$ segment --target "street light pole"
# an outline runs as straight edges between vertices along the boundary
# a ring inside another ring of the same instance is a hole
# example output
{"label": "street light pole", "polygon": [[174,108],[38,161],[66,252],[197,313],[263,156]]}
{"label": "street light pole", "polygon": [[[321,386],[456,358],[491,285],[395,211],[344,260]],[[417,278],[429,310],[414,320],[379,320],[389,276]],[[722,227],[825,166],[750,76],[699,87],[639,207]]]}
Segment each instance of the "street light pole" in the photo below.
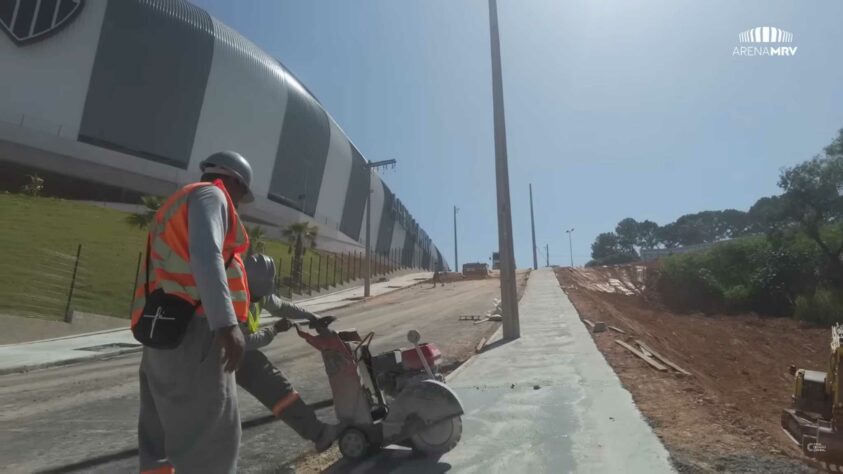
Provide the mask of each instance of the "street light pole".
{"label": "street light pole", "polygon": [[365,258],[366,262],[365,266],[364,285],[364,297],[370,297],[371,271],[371,241],[370,237],[371,231],[371,200],[373,192],[372,187],[372,174],[374,169],[389,165],[393,165],[397,162],[393,159],[376,162],[367,161],[365,165],[368,177],[368,193],[366,203],[366,227],[365,250]]}
{"label": "street light pole", "polygon": [[533,208],[532,186],[530,183],[529,187],[530,207],[531,226],[532,236],[532,244],[533,260],[534,270],[538,270],[537,250],[535,232],[535,228]]}
{"label": "street light pole", "polygon": [[546,244],[546,266],[549,267],[550,267],[549,260],[549,244]]}
{"label": "street light pole", "polygon": [[569,250],[571,266],[573,268],[574,266],[572,250],[572,234],[575,230],[576,229],[572,228],[565,231],[568,235],[569,241]]}
{"label": "street light pole", "polygon": [[504,109],[498,19],[496,0],[489,0],[489,9],[492,79],[494,129],[498,223],[500,262],[501,299],[503,338],[507,340],[517,339],[520,335],[519,312],[515,276],[514,246],[512,236],[512,226]]}
{"label": "street light pole", "polygon": [[454,247],[455,259],[455,268],[457,272],[459,272],[458,255],[458,250],[457,227],[457,214],[459,209],[454,204],[453,209],[454,231],[454,241],[455,249]]}

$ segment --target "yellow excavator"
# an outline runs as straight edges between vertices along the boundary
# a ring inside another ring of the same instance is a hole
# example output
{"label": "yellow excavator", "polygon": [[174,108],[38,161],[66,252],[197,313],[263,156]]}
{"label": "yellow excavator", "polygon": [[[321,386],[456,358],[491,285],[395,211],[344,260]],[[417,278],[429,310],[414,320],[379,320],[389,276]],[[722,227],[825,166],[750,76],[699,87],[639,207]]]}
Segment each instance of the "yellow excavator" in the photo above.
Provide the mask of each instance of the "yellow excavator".
{"label": "yellow excavator", "polygon": [[793,407],[783,410],[781,417],[781,426],[792,440],[800,446],[804,455],[815,460],[828,470],[836,472],[843,472],[843,375],[840,368],[843,363],[843,327],[836,325],[831,328],[831,352],[829,361],[828,372],[801,369],[791,366],[790,371],[794,377],[792,401]]}

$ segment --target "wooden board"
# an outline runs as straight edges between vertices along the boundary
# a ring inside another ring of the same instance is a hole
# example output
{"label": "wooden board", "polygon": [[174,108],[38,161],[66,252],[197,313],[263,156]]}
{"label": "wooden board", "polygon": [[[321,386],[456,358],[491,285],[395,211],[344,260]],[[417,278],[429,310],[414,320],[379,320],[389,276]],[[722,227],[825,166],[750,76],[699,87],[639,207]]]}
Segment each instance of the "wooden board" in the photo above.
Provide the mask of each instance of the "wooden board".
{"label": "wooden board", "polygon": [[584,319],[581,320],[591,328],[593,328],[595,325],[595,323],[587,319],[582,318]]}
{"label": "wooden board", "polygon": [[608,328],[614,331],[622,334],[626,334],[627,333],[623,330],[617,327],[613,326],[608,326]]}
{"label": "wooden board", "polygon": [[620,340],[615,340],[615,342],[628,350],[646,362],[654,368],[660,371],[667,371],[667,367],[666,367],[655,360],[647,356],[638,350],[626,343]]}
{"label": "wooden board", "polygon": [[475,349],[475,351],[476,353],[480,353],[484,347],[485,344],[487,339],[486,337],[483,337],[476,346]]}
{"label": "wooden board", "polygon": [[683,369],[679,366],[657,352],[639,340],[634,341],[644,350],[650,353],[657,359],[664,363],[664,364],[685,375],[691,375],[691,373]]}

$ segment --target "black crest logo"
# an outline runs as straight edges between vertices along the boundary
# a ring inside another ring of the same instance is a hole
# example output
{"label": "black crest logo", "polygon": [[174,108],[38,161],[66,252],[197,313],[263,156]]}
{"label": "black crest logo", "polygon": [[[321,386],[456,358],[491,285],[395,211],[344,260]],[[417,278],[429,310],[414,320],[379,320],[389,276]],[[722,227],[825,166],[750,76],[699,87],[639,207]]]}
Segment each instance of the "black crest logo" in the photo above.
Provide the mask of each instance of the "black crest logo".
{"label": "black crest logo", "polygon": [[19,46],[40,40],[55,33],[68,24],[82,9],[85,0],[0,0],[0,27]]}

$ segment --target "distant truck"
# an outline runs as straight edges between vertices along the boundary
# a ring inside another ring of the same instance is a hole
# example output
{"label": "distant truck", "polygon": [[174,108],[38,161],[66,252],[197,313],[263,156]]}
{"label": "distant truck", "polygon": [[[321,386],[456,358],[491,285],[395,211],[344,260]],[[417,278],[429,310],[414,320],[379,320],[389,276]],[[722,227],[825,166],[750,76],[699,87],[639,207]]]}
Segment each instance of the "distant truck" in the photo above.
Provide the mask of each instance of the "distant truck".
{"label": "distant truck", "polygon": [[500,269],[500,256],[499,252],[493,252],[492,257],[492,270],[496,270]]}
{"label": "distant truck", "polygon": [[489,264],[476,262],[474,263],[467,263],[463,265],[462,273],[464,277],[484,278],[488,277],[489,272],[488,265]]}

